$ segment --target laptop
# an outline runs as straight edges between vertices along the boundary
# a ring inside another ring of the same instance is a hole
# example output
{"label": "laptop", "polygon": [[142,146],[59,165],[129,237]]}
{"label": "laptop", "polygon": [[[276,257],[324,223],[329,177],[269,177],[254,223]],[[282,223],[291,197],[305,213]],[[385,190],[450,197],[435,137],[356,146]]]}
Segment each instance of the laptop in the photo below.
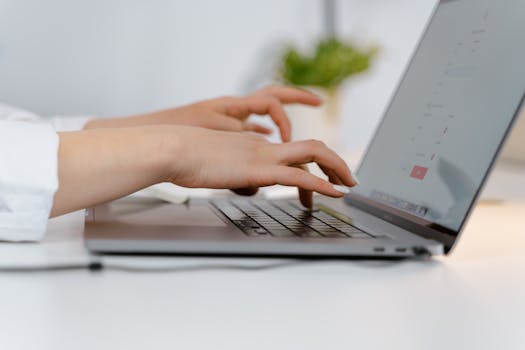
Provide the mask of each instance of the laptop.
{"label": "laptop", "polygon": [[507,161],[512,163],[521,164],[525,164],[525,110],[521,110],[523,111],[516,121],[512,131],[506,144],[502,152],[502,158]]}
{"label": "laptop", "polygon": [[369,145],[357,172],[361,183],[341,200],[317,196],[313,210],[304,210],[296,199],[267,200],[256,198],[234,197],[206,200],[191,200],[184,205],[121,200],[90,209],[85,229],[85,244],[93,253],[329,257],[381,257],[396,258],[448,254],[456,243],[501,147],[523,104],[525,89],[525,1],[518,0],[441,0],[436,6],[411,60]]}

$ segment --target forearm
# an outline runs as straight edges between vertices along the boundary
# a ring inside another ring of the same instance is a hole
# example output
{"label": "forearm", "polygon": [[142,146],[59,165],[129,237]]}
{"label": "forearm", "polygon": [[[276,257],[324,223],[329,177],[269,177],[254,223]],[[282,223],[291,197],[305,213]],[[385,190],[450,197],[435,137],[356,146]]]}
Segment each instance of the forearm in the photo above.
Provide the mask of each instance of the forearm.
{"label": "forearm", "polygon": [[142,116],[133,116],[131,117],[121,117],[107,118],[93,119],[86,123],[84,130],[96,129],[103,128],[113,128],[132,127],[136,126],[149,125],[145,122],[145,118]]}
{"label": "forearm", "polygon": [[163,181],[163,166],[164,162],[161,157],[162,139],[158,134],[158,127],[145,127],[142,128],[104,129],[59,133],[60,142],[58,157],[59,189],[55,195],[51,216],[55,216],[76,210],[88,207],[124,196],[151,185]]}
{"label": "forearm", "polygon": [[55,196],[51,215],[55,216],[115,199],[156,183],[168,181],[184,187],[221,188],[255,188],[277,184],[296,186],[306,191],[314,191],[333,197],[342,197],[343,193],[334,188],[332,183],[309,173],[298,166],[315,161],[334,183],[353,187],[356,183],[346,163],[334,152],[326,147],[322,142],[313,140],[280,144],[274,144],[259,136],[245,133],[210,130],[197,127],[160,125],[129,128],[104,128],[59,134],[60,139],[58,160],[59,188]]}
{"label": "forearm", "polygon": [[132,127],[153,125],[166,124],[178,124],[173,122],[173,115],[177,115],[179,109],[170,109],[172,110],[167,110],[131,116],[107,118],[93,119],[88,122],[84,127],[84,130],[103,128],[115,128]]}

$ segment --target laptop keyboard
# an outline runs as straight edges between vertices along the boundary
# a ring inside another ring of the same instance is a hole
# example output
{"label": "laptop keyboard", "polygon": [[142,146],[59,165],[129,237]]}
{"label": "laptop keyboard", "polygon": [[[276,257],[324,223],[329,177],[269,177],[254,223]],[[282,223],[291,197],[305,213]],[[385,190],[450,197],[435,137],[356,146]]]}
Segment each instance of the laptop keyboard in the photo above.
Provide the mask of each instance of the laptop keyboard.
{"label": "laptop keyboard", "polygon": [[262,200],[227,200],[215,201],[211,203],[227,217],[248,236],[300,237],[329,238],[358,238],[362,239],[375,238],[360,229],[321,210],[307,210],[288,202],[277,202]]}

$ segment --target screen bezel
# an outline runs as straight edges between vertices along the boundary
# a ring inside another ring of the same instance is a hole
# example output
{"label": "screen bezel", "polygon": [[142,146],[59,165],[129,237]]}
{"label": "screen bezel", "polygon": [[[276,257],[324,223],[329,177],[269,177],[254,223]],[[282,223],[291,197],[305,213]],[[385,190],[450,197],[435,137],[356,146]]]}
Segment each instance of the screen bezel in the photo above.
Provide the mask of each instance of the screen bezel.
{"label": "screen bezel", "polygon": [[[450,252],[469,218],[493,167],[500,154],[504,144],[510,133],[525,103],[525,91],[524,91],[520,102],[516,109],[512,118],[491,160],[489,165],[460,225],[457,231],[429,221],[361,195],[352,192],[346,195],[344,199],[347,204],[351,205],[420,236],[438,241],[444,245],[446,255]],[[408,71],[412,64],[423,42],[434,19],[438,9],[441,5],[451,1],[449,0],[441,0],[435,6],[427,22],[414,51],[393,94],[383,114],[381,121],[377,126],[374,133],[367,146],[357,171],[356,174],[359,175],[359,168],[367,157],[368,151],[376,139],[387,114],[391,107],[399,92],[401,87],[405,81]]]}

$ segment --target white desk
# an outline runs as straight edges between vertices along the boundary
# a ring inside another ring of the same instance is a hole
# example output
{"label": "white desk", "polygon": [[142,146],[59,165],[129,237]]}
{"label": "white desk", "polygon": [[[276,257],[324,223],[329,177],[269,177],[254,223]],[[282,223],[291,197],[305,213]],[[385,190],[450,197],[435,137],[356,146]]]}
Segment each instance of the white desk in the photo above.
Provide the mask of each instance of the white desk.
{"label": "white desk", "polygon": [[[483,203],[477,207],[457,249],[451,256],[427,262],[375,263],[371,262],[330,262],[259,272],[213,271],[170,274],[137,274],[109,271],[100,273],[72,272],[14,275],[0,275],[0,349],[212,349],[355,349],[370,348],[393,349],[525,349],[525,199],[516,198],[508,202]],[[81,218],[77,214],[53,222],[45,242],[38,244],[0,244],[0,263],[56,262],[87,259],[81,240]],[[186,258],[140,259],[141,263],[195,264],[219,260]],[[261,263],[255,260],[228,259],[236,263]],[[127,263],[137,263],[136,259],[126,259]]]}

